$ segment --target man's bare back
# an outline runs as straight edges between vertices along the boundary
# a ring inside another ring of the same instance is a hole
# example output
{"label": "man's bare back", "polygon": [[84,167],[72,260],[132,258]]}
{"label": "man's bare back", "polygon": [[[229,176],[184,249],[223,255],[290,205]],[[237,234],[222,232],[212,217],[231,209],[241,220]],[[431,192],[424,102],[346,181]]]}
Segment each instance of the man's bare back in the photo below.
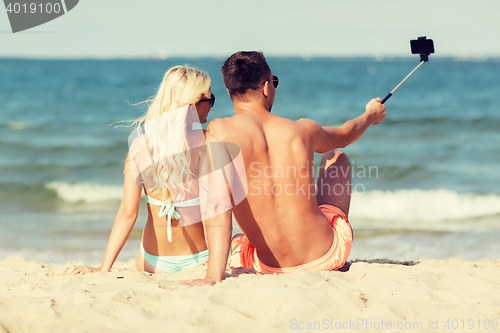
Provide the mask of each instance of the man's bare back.
{"label": "man's bare back", "polygon": [[[350,201],[350,165],[346,155],[333,149],[345,147],[358,139],[370,125],[381,123],[385,115],[385,108],[380,102],[380,98],[371,100],[362,115],[338,127],[323,127],[308,118],[295,121],[270,114],[279,80],[272,74],[261,52],[237,52],[227,59],[221,69],[224,81],[234,105],[235,115],[230,118],[214,120],[208,126],[206,139],[237,144],[241,150],[245,166],[248,189],[247,198],[232,209],[239,225],[249,242],[241,252],[241,258],[248,257],[247,267],[257,267],[259,262],[271,268],[295,268],[302,265],[308,269],[319,270],[338,267],[322,262],[315,266],[318,260],[329,260],[335,257],[346,260],[350,250],[350,242],[343,250],[336,246],[336,238],[348,233],[348,242],[352,241],[352,231],[345,221],[340,234],[333,223],[334,216],[340,216],[346,221]],[[314,152],[324,153],[320,169],[329,170],[333,166],[340,166],[348,176],[332,179],[326,171],[318,176],[318,193],[315,189],[314,165]],[[327,218],[322,203],[334,207],[336,212]],[[332,189],[341,186],[342,195],[333,195]],[[325,184],[330,190],[325,193],[322,189]],[[252,252],[255,247],[256,256]]]}
{"label": "man's bare back", "polygon": [[232,210],[241,228],[247,236],[251,244],[255,245],[260,260],[271,267],[284,267],[300,265],[318,258],[328,251],[333,241],[332,228],[323,213],[319,210],[315,195],[313,168],[314,153],[303,121],[294,121],[276,116],[266,111],[256,115],[248,112],[239,113],[231,118],[218,120],[212,124],[218,140],[237,144],[242,151],[248,183],[248,192],[247,199]]}

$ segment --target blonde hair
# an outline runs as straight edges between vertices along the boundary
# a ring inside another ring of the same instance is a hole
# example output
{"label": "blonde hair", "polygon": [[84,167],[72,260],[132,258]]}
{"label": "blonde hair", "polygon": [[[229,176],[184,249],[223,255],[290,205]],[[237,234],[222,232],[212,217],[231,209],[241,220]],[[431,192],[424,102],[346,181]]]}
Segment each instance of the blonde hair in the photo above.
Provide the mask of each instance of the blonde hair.
{"label": "blonde hair", "polygon": [[[191,161],[191,152],[187,139],[188,132],[186,120],[189,105],[196,104],[199,100],[208,95],[211,84],[210,76],[205,72],[185,65],[173,67],[166,72],[155,96],[150,98],[145,102],[149,104],[148,111],[134,122],[139,132],[144,127],[143,133],[145,146],[150,156],[151,165],[140,173],[143,183],[146,188],[157,190],[166,190],[166,194],[163,195],[164,199],[174,200],[185,195],[187,189],[186,182],[192,179],[194,175],[190,169]],[[174,197],[173,192],[177,193]],[[175,187],[176,191],[172,191]]]}

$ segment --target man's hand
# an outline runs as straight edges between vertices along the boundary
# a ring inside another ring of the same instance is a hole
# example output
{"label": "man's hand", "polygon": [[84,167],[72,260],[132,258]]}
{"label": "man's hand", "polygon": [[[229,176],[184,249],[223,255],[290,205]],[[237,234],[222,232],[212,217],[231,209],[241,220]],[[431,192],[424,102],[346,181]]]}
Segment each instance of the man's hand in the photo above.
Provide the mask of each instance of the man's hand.
{"label": "man's hand", "polygon": [[75,275],[79,274],[83,275],[86,273],[90,273],[101,272],[100,268],[94,268],[87,266],[72,266],[66,270],[65,273],[67,275]]}
{"label": "man's hand", "polygon": [[385,117],[386,113],[385,111],[385,107],[381,102],[381,98],[374,98],[376,99],[372,99],[366,106],[366,109],[365,114],[368,118],[371,125],[376,125],[382,122]]}
{"label": "man's hand", "polygon": [[219,282],[221,281],[216,279],[207,277],[203,279],[184,280],[182,281],[177,282],[180,284],[190,286],[207,286],[205,285],[211,286],[215,285],[218,281]]}

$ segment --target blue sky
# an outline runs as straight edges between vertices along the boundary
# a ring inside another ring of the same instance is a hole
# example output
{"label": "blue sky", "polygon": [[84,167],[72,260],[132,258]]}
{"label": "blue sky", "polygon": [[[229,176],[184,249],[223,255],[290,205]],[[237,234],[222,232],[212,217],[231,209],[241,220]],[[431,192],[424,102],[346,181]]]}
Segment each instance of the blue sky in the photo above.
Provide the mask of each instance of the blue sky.
{"label": "blue sky", "polygon": [[435,40],[436,56],[471,57],[500,57],[500,20],[496,17],[500,11],[500,0],[355,0],[345,1],[331,0],[304,1],[290,0],[254,0],[250,1],[230,0],[148,0],[142,1],[120,0],[80,0],[79,4],[70,12],[50,22],[23,32],[12,34],[5,10],[0,10],[0,57],[85,58],[122,58],[180,56],[212,56],[223,57],[239,50],[261,50],[267,55],[320,56],[410,56],[409,40],[425,34]]}

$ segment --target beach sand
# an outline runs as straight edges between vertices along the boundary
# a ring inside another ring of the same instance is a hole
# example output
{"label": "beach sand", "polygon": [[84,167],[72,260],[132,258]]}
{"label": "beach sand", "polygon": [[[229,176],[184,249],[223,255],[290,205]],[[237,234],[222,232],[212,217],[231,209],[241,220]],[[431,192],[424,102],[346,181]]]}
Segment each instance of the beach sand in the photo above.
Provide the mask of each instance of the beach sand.
{"label": "beach sand", "polygon": [[133,260],[115,263],[112,272],[87,274],[82,276],[66,276],[63,271],[72,264],[84,264],[72,261],[66,265],[46,264],[25,260],[18,256],[12,256],[0,262],[0,332],[249,332],[384,332],[491,332],[500,330],[500,261],[468,261],[458,258],[443,261],[424,259],[412,266],[390,261],[350,262],[343,271],[323,272],[297,272],[287,275],[271,275],[227,274],[226,279],[212,287],[188,287],[175,283],[179,280],[204,277],[206,266],[200,266],[179,273],[155,275],[136,271]]}

